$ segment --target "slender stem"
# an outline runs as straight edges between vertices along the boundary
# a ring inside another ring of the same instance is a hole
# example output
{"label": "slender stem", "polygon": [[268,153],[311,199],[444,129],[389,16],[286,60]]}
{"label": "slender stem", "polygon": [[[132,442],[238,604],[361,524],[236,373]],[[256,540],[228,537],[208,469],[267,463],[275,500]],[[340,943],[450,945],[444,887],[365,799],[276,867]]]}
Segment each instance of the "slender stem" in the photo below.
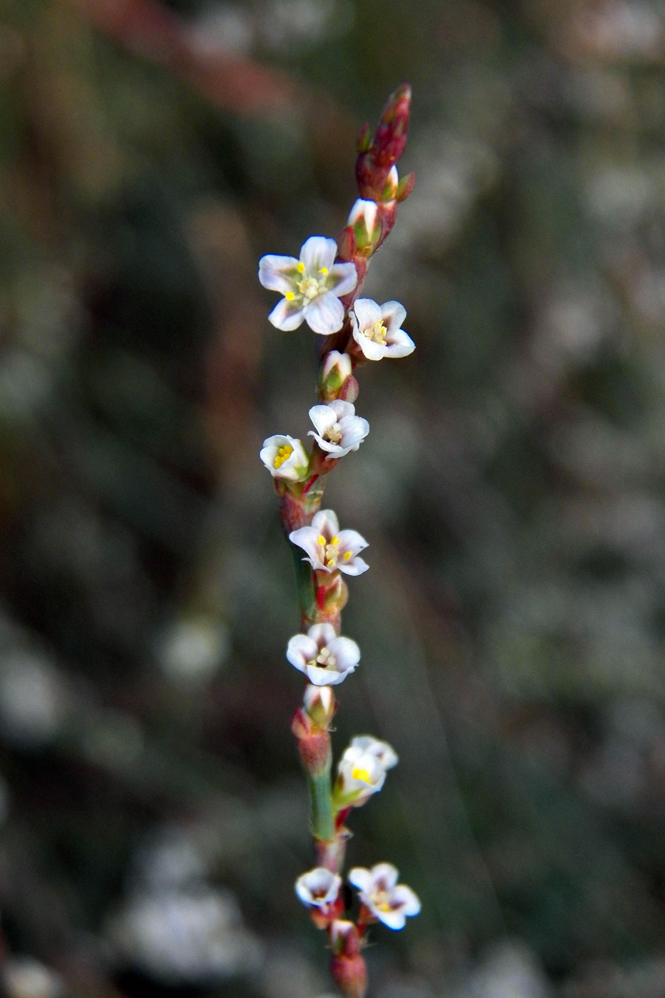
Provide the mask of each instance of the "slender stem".
{"label": "slender stem", "polygon": [[320,775],[307,777],[310,792],[312,827],[314,836],[318,841],[327,842],[335,836],[335,826],[332,805],[330,774],[330,763]]}

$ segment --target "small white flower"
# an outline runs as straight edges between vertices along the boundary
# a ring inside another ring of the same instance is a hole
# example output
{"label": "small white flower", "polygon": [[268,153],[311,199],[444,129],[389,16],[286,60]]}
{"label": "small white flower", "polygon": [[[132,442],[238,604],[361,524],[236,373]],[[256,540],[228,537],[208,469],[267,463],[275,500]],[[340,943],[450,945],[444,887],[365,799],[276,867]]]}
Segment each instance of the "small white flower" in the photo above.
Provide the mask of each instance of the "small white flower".
{"label": "small white flower", "polygon": [[370,428],[367,420],[355,415],[355,408],[352,403],[336,399],[329,403],[316,405],[309,410],[309,415],[317,431],[309,431],[308,435],[314,436],[320,448],[335,458],[340,458],[352,451],[358,450],[360,444],[368,434]]}
{"label": "small white flower", "polygon": [[337,570],[352,576],[357,576],[368,570],[369,565],[357,555],[369,545],[358,532],[353,530],[340,530],[336,514],[331,510],[321,510],[313,517],[312,524],[293,531],[289,536],[290,541],[304,550],[308,556],[302,560],[309,562],[313,569],[330,572]]}
{"label": "small white flower", "polygon": [[338,766],[338,775],[334,791],[335,805],[339,810],[351,806],[358,807],[364,804],[371,796],[382,788],[386,777],[386,771],[375,756],[369,753],[359,754],[347,749],[340,760]]}
{"label": "small white flower", "polygon": [[380,863],[370,870],[363,868],[355,868],[351,870],[348,878],[351,884],[358,888],[361,901],[373,915],[391,929],[398,930],[404,928],[406,917],[416,916],[422,907],[416,894],[405,884],[397,884],[398,870],[390,863]]}
{"label": "small white flower", "polygon": [[337,900],[342,883],[342,877],[323,867],[317,867],[300,876],[295,883],[295,890],[298,897],[304,905],[324,908]]}
{"label": "small white flower", "polygon": [[391,745],[386,742],[368,735],[354,737],[344,755],[351,755],[355,752],[358,756],[366,754],[370,754],[375,756],[385,771],[394,767],[398,762],[398,757]]}
{"label": "small white flower", "polygon": [[404,357],[412,353],[415,348],[414,342],[400,326],[406,316],[406,311],[402,305],[395,301],[389,301],[380,306],[372,299],[358,298],[354,304],[351,314],[353,336],[367,360],[379,360],[384,357],[395,358]]}
{"label": "small white flower", "polygon": [[299,260],[289,256],[266,255],[261,258],[259,265],[259,281],[267,289],[279,292],[285,295],[269,315],[269,321],[279,329],[289,331],[298,328],[304,319],[315,333],[326,335],[336,332],[342,327],[344,319],[344,307],[339,299],[353,290],[357,282],[356,266],[351,262],[335,264],[337,245],[335,240],[313,235],[302,246]]}
{"label": "small white flower", "polygon": [[330,623],[314,624],[306,634],[298,634],[291,638],[288,644],[286,658],[296,668],[305,674],[311,683],[318,687],[339,684],[355,669],[360,659],[360,651],[358,645],[351,639],[337,636],[333,627]]}
{"label": "small white flower", "polygon": [[300,480],[306,476],[309,463],[309,457],[300,440],[286,435],[275,435],[264,440],[260,458],[273,477],[294,481]]}

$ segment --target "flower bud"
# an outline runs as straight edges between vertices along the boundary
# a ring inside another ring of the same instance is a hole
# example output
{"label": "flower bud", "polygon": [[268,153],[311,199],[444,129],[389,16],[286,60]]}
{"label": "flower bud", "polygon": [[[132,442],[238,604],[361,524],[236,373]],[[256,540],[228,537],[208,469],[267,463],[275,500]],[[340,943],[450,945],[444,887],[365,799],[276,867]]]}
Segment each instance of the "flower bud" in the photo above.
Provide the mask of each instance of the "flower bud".
{"label": "flower bud", "polygon": [[313,727],[325,730],[332,719],[337,705],[332,687],[328,686],[316,686],[308,684],[305,690],[303,701],[304,711]]}
{"label": "flower bud", "polygon": [[331,973],[335,982],[347,998],[364,998],[367,988],[367,972],[365,962],[360,953],[360,937],[356,926],[351,922],[343,920],[337,920],[332,923],[330,931],[331,946],[333,953],[331,960]]}
{"label": "flower bud", "polygon": [[353,206],[349,215],[347,225],[352,227],[354,233],[356,248],[356,252],[362,255],[369,256],[380,239],[382,230],[381,218],[376,201],[370,200],[358,199]]}
{"label": "flower bud", "polygon": [[326,356],[319,375],[319,393],[322,400],[326,402],[338,398],[343,387],[352,374],[352,361],[350,355],[332,349]]}

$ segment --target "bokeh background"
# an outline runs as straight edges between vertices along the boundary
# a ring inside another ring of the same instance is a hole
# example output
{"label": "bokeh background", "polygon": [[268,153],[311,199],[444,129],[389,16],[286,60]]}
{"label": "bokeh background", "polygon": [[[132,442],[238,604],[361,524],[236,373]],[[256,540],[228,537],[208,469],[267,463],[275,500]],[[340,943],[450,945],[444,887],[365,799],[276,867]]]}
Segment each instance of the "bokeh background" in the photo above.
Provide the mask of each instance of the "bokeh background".
{"label": "bokeh background", "polygon": [[370,272],[367,295],[404,301],[415,355],[362,369],[359,409],[371,421],[371,437],[330,478],[327,502],[369,539],[371,571],[352,583],[344,630],[362,645],[362,667],[341,689],[337,742],[366,731],[390,740],[402,759],[380,795],[354,815],[353,865],[392,860],[423,899],[423,913],[400,934],[377,927],[368,955],[375,998],[663,998],[665,985],[665,6],[658,0],[264,0],[1,0],[0,15],[0,897],[3,987],[8,998],[197,998],[315,998],[331,992],[322,940],[293,895],[293,879],[311,865],[306,794],[288,725],[303,682],[284,660],[285,643],[298,626],[289,553],[280,533],[275,496],[257,455],[264,435],[306,433],[316,377],[313,335],[278,333],[265,319],[274,300],[256,281],[257,259],[265,252],[293,254],[310,233],[337,234],[354,198],[354,136],[404,78],[415,89],[411,137],[401,167],[417,173],[417,187]]}

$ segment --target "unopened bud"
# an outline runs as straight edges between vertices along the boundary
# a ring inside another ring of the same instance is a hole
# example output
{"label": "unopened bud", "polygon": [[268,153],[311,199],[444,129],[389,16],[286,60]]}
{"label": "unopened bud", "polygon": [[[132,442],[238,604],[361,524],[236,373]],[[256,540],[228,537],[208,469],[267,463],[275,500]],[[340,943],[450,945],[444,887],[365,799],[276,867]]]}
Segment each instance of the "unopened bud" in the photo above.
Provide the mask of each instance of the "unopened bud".
{"label": "unopened bud", "polygon": [[383,197],[384,201],[390,201],[396,199],[399,186],[399,177],[397,167],[393,165],[388,173],[383,191]]}
{"label": "unopened bud", "polygon": [[303,704],[304,712],[314,727],[325,730],[332,719],[336,708],[335,696],[330,686],[319,687],[308,684],[304,693]]}
{"label": "unopened bud", "polygon": [[331,350],[326,356],[319,375],[319,393],[322,400],[326,402],[340,397],[340,393],[346,381],[352,376],[352,361],[349,354]]}
{"label": "unopened bud", "polygon": [[367,199],[357,199],[350,212],[347,225],[352,227],[355,239],[357,253],[368,256],[379,241],[381,236],[381,219],[376,201]]}
{"label": "unopened bud", "polygon": [[331,964],[331,973],[335,982],[347,998],[364,998],[367,988],[367,972],[365,962],[360,953],[360,936],[357,928],[352,922],[344,920],[337,920],[332,923],[330,930],[330,938],[332,951]]}

